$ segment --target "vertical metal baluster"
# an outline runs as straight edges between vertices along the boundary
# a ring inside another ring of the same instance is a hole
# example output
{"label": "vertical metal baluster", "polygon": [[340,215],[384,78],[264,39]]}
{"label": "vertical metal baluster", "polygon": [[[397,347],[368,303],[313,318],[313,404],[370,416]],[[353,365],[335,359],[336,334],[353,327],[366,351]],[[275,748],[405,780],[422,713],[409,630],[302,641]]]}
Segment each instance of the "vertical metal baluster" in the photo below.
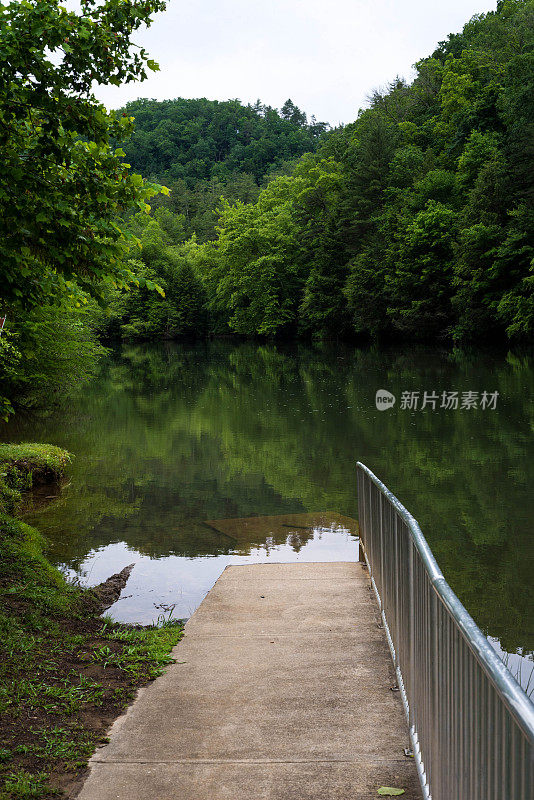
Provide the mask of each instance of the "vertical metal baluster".
{"label": "vertical metal baluster", "polygon": [[[439,699],[438,695],[439,689],[439,658],[438,635],[438,618],[437,597],[429,585],[429,591],[432,591],[431,598],[432,653],[433,653],[431,666],[432,672],[432,706],[431,710],[432,732],[432,740],[433,746],[432,750],[431,767],[435,762],[437,768],[439,757]],[[432,774],[430,782],[432,786],[432,776],[436,770],[432,770]]]}

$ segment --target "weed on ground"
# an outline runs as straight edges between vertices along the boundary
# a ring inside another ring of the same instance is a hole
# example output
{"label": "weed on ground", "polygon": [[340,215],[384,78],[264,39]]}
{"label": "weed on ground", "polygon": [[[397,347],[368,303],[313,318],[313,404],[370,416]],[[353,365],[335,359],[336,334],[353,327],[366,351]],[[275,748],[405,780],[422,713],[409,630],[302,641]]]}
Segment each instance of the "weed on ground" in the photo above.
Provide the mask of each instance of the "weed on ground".
{"label": "weed on ground", "polygon": [[38,532],[21,521],[0,513],[0,800],[25,800],[30,797],[48,800],[74,797],[83,781],[88,760],[97,745],[104,741],[109,726],[131,701],[137,689],[159,675],[172,660],[170,652],[182,636],[183,626],[180,621],[167,620],[152,628],[133,627],[114,623],[111,619],[99,616],[109,592],[83,590],[68,583],[43,555],[44,540]]}

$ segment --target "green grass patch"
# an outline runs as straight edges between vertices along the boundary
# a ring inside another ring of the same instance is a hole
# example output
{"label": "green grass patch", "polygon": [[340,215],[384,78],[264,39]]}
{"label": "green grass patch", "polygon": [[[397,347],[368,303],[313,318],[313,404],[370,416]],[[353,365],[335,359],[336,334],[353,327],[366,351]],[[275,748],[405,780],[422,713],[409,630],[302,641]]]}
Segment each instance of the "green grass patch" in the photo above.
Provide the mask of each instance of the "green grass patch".
{"label": "green grass patch", "polygon": [[115,666],[136,677],[144,675],[151,679],[158,677],[166,666],[173,662],[170,651],[181,637],[184,624],[178,620],[168,620],[156,626],[151,627],[135,628],[124,626],[118,626],[110,620],[106,620],[101,630],[101,635],[105,637],[111,642],[119,642],[122,646],[122,650],[115,654],[108,645],[94,650],[92,654],[92,660],[101,664]]}
{"label": "green grass patch", "polygon": [[[45,541],[38,531],[5,513],[0,514],[0,800],[51,799],[64,796],[77,781],[95,747],[104,740],[110,722],[122,712],[138,688],[159,675],[172,660],[169,652],[182,636],[183,627],[180,621],[162,621],[161,625],[149,628],[121,625],[99,615],[100,608],[95,593],[68,584],[61,573],[50,564],[43,553]],[[36,474],[58,476],[69,458],[65,451],[40,445],[1,445],[0,450],[0,469],[3,473],[4,487],[9,464],[22,471],[21,453],[26,453],[30,485]]]}
{"label": "green grass patch", "polygon": [[71,459],[70,455],[67,451],[49,444],[29,443],[20,444],[0,444],[0,512],[13,513],[21,498],[22,492],[28,490],[37,482],[49,482],[60,479]]}
{"label": "green grass patch", "polygon": [[31,773],[21,769],[11,772],[6,776],[3,789],[0,790],[0,800],[25,800],[28,798],[40,798],[43,800],[53,797],[59,797],[61,793],[50,788],[48,781],[49,776],[46,772]]}
{"label": "green grass patch", "polygon": [[[43,554],[43,550],[46,544],[44,537],[35,529],[16,519],[0,513],[0,596],[7,604],[24,601],[32,604],[28,609],[27,628],[32,631],[46,628],[49,620],[44,614],[53,611],[73,612],[76,607],[81,605],[82,592],[67,584],[59,570],[53,567]],[[4,632],[9,635],[11,622],[0,615],[0,635]]]}

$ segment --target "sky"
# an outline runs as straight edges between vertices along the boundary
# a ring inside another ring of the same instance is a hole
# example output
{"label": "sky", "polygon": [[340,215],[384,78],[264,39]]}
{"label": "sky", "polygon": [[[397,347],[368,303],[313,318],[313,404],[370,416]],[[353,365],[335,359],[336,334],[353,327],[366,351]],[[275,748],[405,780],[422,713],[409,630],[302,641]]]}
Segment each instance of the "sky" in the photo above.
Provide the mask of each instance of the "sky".
{"label": "sky", "polygon": [[384,86],[398,75],[410,80],[413,75],[412,65],[419,59],[431,54],[438,42],[452,32],[458,32],[473,14],[494,10],[496,3],[488,0],[337,0],[171,0],[166,11],[156,15],[151,27],[137,32],[133,40],[148,50],[150,57],[159,63],[161,71],[153,74],[144,82],[115,87],[96,87],[95,95],[109,108],[116,108],[138,97],[163,99],[204,97],[221,100],[237,98],[246,103],[259,100],[279,109],[288,97],[310,116],[334,125],[353,121],[373,90]]}

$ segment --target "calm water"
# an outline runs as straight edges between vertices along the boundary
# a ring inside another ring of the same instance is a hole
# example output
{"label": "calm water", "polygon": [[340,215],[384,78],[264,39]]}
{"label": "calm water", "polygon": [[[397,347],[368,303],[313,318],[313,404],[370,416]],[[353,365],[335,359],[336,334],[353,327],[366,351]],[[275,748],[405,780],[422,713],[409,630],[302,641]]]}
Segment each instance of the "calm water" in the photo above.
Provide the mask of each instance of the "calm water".
{"label": "calm water", "polygon": [[[51,558],[84,584],[94,585],[131,562],[137,564],[125,592],[111,610],[117,620],[149,622],[172,609],[175,617],[189,617],[227,564],[271,560],[347,560],[356,558],[355,536],[344,525],[315,526],[314,531],[279,529],[277,534],[241,536],[239,542],[205,524],[207,520],[326,511],[357,517],[355,462],[361,459],[392,489],[418,520],[448,581],[497,648],[512,654],[511,665],[526,686],[533,662],[514,654],[534,652],[534,614],[532,521],[534,517],[534,368],[529,356],[458,354],[424,350],[397,351],[217,344],[194,346],[168,345],[126,346],[104,363],[101,376],[51,418],[14,419],[3,438],[52,442],[75,454],[68,479],[61,491],[35,497],[26,517],[51,539]],[[442,392],[455,392],[482,392],[499,392],[495,408],[440,409]],[[402,392],[437,394],[436,410],[402,408]],[[385,388],[398,398],[392,410],[377,411],[374,393]]]}

